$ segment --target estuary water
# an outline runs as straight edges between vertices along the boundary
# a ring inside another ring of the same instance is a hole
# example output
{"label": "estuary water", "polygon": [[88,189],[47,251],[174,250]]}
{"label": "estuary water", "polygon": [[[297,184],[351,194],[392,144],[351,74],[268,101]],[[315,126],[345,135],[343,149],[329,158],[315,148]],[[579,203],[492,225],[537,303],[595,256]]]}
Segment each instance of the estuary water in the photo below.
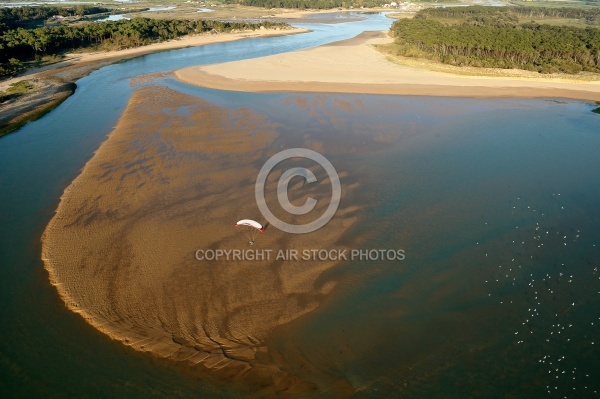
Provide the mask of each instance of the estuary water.
{"label": "estuary water", "polygon": [[309,375],[318,371],[350,380],[358,398],[401,397],[420,398],[597,397],[599,392],[600,278],[600,160],[596,154],[600,147],[599,121],[589,104],[551,100],[488,100],[374,96],[298,95],[296,103],[315,105],[291,115],[271,100],[268,107],[310,132],[320,132],[343,142],[376,137],[385,147],[366,149],[359,154],[337,154],[330,143],[327,153],[333,165],[356,176],[361,183],[361,219],[346,236],[348,243],[362,236],[361,249],[404,249],[406,258],[401,262],[366,259],[347,262],[321,279],[343,282],[332,302],[309,315],[281,328],[268,345],[289,360],[295,373]]}
{"label": "estuary water", "polygon": [[[369,248],[402,248],[406,254],[404,262],[347,262],[323,277],[342,282],[329,302],[311,314],[279,328],[269,345],[290,360],[290,371],[308,379],[325,374],[351,382],[357,397],[596,397],[600,391],[598,357],[600,314],[600,156],[600,121],[588,103],[550,99],[528,100],[495,100],[354,95],[307,95],[234,93],[195,88],[166,77],[158,83],[225,107],[251,107],[281,125],[281,134],[292,137],[306,130],[326,141],[374,137],[379,145],[366,151],[325,153],[337,168],[360,176],[362,215],[345,240]],[[166,397],[235,397],[237,393],[209,387],[185,371],[110,341],[64,307],[54,288],[50,286],[40,258],[40,236],[58,204],[60,196],[115,125],[135,87],[129,84],[132,77],[201,64],[216,63],[291,51],[352,37],[363,31],[387,29],[391,20],[372,14],[363,22],[305,25],[312,33],[284,37],[246,40],[154,54],[106,67],[80,80],[75,94],[47,116],[0,140],[0,268],[0,392],[3,397]]]}

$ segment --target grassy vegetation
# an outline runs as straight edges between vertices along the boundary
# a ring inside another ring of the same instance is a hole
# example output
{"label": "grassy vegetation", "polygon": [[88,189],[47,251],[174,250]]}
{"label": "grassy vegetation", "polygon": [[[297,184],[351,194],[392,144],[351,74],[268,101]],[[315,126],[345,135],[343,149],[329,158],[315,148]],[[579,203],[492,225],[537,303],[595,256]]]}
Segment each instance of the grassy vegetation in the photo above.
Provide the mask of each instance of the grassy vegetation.
{"label": "grassy vegetation", "polygon": [[[394,0],[229,0],[226,2],[247,6],[251,6],[269,8],[309,9],[321,9],[344,8],[352,7],[357,9],[361,7],[374,8],[380,7],[386,3],[390,3]],[[460,2],[460,0],[413,0],[412,3],[421,3],[425,4],[434,3],[442,3],[447,4]]]}
{"label": "grassy vegetation", "polygon": [[7,93],[21,95],[27,93],[31,91],[35,88],[35,85],[31,82],[24,80],[11,84],[7,90]]}
{"label": "grassy vegetation", "polygon": [[572,21],[581,21],[585,24],[591,26],[600,26],[600,8],[546,7],[494,7],[472,6],[471,7],[455,8],[431,8],[423,10],[418,14],[417,18],[429,19],[433,19],[447,23],[456,24],[489,25],[512,24],[534,22],[543,22],[547,20]]}
{"label": "grassy vegetation", "polygon": [[74,93],[76,86],[74,83],[69,83],[64,86],[64,90],[56,96],[49,102],[28,112],[22,114],[10,121],[4,125],[0,126],[0,137],[16,131],[28,123],[39,119],[56,108],[70,96]]}
{"label": "grassy vegetation", "polygon": [[521,23],[518,19],[522,16],[542,18],[546,17],[578,19],[583,17],[591,25],[599,24],[600,10],[586,10],[567,8],[507,8],[474,6],[472,7],[426,9],[419,12],[414,19],[402,19],[394,23],[392,31],[396,38],[395,49],[397,55],[430,59],[457,66],[468,66],[511,69],[515,68],[547,73],[559,72],[574,74],[582,71],[600,73],[600,29],[591,27],[581,28],[532,23]]}
{"label": "grassy vegetation", "polygon": [[514,0],[509,3],[516,6],[527,7],[561,7],[584,8],[588,8],[593,7],[600,6],[600,0],[573,0],[569,1],[543,0],[521,1],[523,0]]}
{"label": "grassy vegetation", "polygon": [[0,104],[8,100],[19,97],[25,94],[30,92],[35,89],[35,85],[28,81],[24,80],[11,84],[5,93],[0,92]]}

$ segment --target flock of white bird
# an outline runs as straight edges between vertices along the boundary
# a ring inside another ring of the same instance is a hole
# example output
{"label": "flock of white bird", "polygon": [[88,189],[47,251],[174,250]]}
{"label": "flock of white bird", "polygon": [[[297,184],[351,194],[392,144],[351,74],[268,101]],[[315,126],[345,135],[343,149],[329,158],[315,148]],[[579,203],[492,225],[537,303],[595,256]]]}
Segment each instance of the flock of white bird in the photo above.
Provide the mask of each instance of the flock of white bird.
{"label": "flock of white bird", "polygon": [[600,355],[595,345],[600,339],[600,277],[596,263],[600,257],[600,252],[593,241],[600,240],[600,236],[593,238],[593,232],[582,241],[583,232],[570,225],[572,219],[566,214],[568,206],[561,194],[553,194],[554,204],[543,211],[525,203],[519,196],[512,207],[511,220],[520,220],[509,235],[509,250],[491,260],[488,251],[484,252],[486,264],[497,262],[502,264],[490,264],[492,273],[485,282],[489,286],[488,297],[497,298],[500,305],[509,307],[506,311],[523,312],[521,325],[515,326],[512,333],[523,354],[531,354],[531,362],[537,362],[541,368],[539,378],[544,380],[547,393],[555,397],[574,397],[579,398],[600,396],[600,359],[590,363],[591,354]]}

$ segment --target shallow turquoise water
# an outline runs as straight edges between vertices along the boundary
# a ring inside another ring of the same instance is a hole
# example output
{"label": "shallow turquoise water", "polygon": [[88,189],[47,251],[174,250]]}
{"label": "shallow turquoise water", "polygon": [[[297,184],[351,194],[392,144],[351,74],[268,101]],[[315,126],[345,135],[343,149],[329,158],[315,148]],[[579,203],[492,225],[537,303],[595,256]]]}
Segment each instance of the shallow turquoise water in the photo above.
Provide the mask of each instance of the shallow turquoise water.
{"label": "shallow turquoise water", "polygon": [[[166,78],[160,83],[226,107],[249,106],[282,124],[281,133],[290,143],[305,132],[326,143],[343,140],[360,150],[363,137],[381,136],[380,144],[365,147],[363,151],[339,151],[332,144],[324,153],[335,166],[361,182],[360,198],[366,205],[363,216],[345,240],[349,243],[360,235],[363,248],[402,247],[408,256],[404,262],[355,262],[341,265],[323,278],[342,282],[333,299],[314,313],[282,328],[283,334],[275,334],[273,348],[291,358],[298,355],[318,373],[346,379],[360,389],[356,397],[594,397],[599,390],[598,342],[600,275],[594,268],[600,265],[600,156],[600,121],[589,104],[546,100],[477,100],[444,98],[343,95],[242,94],[199,89]],[[0,141],[0,225],[2,278],[0,282],[0,392],[3,397],[232,397],[234,393],[213,390],[172,367],[113,343],[66,309],[48,282],[39,259],[39,238],[62,193],[115,124],[130,95],[129,78],[141,74],[206,63],[268,54],[350,37],[364,29],[382,29],[388,22],[376,16],[367,22],[319,26],[309,39],[297,36],[232,43],[152,55],[105,68],[78,82],[78,92],[51,114]],[[301,110],[291,98],[316,103],[317,114]],[[348,101],[352,112],[334,101]]]}

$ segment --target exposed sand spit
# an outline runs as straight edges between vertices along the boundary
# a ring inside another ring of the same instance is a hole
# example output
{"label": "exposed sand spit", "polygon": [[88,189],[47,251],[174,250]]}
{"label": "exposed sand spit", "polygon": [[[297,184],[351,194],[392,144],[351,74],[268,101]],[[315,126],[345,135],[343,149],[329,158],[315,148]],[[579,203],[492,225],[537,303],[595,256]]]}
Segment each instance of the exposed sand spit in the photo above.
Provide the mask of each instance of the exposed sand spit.
{"label": "exposed sand spit", "polygon": [[[212,262],[195,260],[195,250],[220,248],[261,249],[336,247],[338,238],[355,222],[357,209],[348,203],[328,225],[313,234],[290,235],[271,228],[250,248],[245,236],[233,227],[235,221],[248,217],[263,221],[254,200],[254,182],[262,162],[282,148],[276,125],[249,108],[225,109],[169,89],[150,86],[136,91],[116,128],[85,167],[80,176],[66,189],[56,214],[43,235],[43,257],[52,282],[68,306],[101,331],[139,350],[151,352],[161,357],[190,363],[221,377],[230,377],[260,389],[265,396],[283,390],[290,394],[313,391],[314,385],[289,375],[272,363],[263,341],[272,328],[295,319],[316,308],[336,284],[317,281],[322,272],[331,268],[336,262],[250,261]],[[313,189],[311,196],[318,199],[328,193]],[[319,201],[316,212],[322,212],[327,203]]]}
{"label": "exposed sand spit", "polygon": [[267,92],[279,91],[286,92],[311,92],[356,93],[444,96],[465,97],[559,97],[600,101],[600,82],[548,77],[506,77],[466,76],[440,72],[393,63],[371,46],[375,44],[386,44],[392,41],[385,32],[366,32],[353,39],[305,50],[248,60],[197,67],[184,68],[175,72],[175,76],[185,82],[211,88],[242,91]]}

